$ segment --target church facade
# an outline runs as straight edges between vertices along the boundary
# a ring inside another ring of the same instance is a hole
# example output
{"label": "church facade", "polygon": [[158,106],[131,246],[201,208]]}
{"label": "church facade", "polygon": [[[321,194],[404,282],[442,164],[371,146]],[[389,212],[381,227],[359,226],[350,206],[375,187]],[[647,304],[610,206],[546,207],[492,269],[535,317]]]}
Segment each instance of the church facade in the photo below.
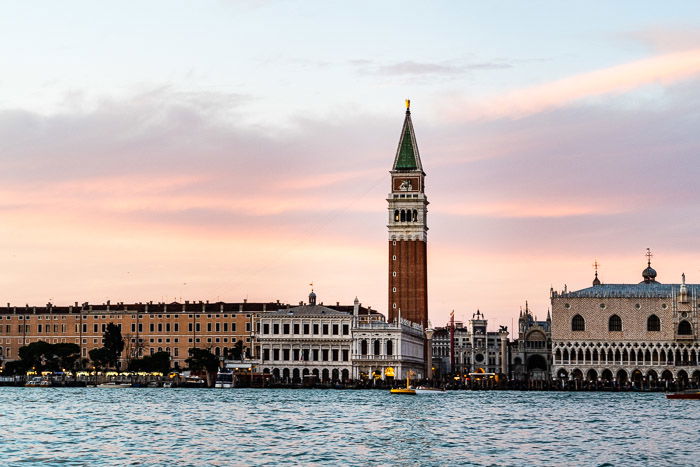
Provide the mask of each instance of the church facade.
{"label": "church facade", "polygon": [[613,383],[623,386],[656,387],[673,383],[684,386],[692,380],[696,383],[700,382],[700,367],[698,363],[700,349],[698,297],[700,284],[686,284],[684,274],[679,283],[665,285],[656,281],[657,274],[649,260],[641,282],[637,284],[602,284],[596,275],[591,287],[575,291],[551,292],[552,314],[552,377],[562,381]]}

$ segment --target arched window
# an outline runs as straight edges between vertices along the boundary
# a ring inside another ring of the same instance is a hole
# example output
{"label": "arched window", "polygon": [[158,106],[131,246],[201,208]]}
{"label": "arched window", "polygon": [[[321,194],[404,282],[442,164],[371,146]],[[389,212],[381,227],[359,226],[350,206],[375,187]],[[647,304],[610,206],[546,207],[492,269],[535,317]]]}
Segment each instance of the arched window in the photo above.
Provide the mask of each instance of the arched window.
{"label": "arched window", "polygon": [[389,355],[393,355],[393,342],[392,340],[388,340],[386,346],[386,354]]}
{"label": "arched window", "polygon": [[680,322],[678,326],[678,330],[677,334],[680,335],[692,335],[692,328],[689,322],[685,320],[684,320]]}
{"label": "arched window", "polygon": [[660,321],[659,317],[653,314],[652,315],[648,317],[647,324],[647,331],[660,331]]}
{"label": "arched window", "polygon": [[612,315],[609,319],[609,331],[612,332],[617,332],[622,331],[622,322],[621,318],[617,315]]}
{"label": "arched window", "polygon": [[572,319],[572,322],[571,327],[572,325],[572,331],[584,331],[585,329],[585,322],[584,318],[580,315],[576,314]]}
{"label": "arched window", "polygon": [[413,222],[417,222],[418,217],[417,210],[413,210],[412,213],[412,220]]}
{"label": "arched window", "polygon": [[374,340],[374,355],[380,355],[381,353],[381,342],[377,339],[378,340]]}
{"label": "arched window", "polygon": [[406,212],[405,210],[401,210],[400,213],[400,220],[401,222],[405,222],[406,220]]}
{"label": "arched window", "polygon": [[368,353],[368,344],[367,340],[362,340],[361,343],[361,355],[367,355]]}
{"label": "arched window", "polygon": [[399,210],[395,210],[394,213],[394,221],[397,222],[400,220],[400,214]]}

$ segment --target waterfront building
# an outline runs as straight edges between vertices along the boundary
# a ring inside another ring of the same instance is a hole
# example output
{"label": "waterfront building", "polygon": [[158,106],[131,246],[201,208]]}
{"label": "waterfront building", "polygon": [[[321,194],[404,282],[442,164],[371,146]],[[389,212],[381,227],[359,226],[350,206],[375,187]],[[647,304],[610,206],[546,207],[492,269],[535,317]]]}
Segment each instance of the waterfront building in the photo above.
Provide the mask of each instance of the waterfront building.
{"label": "waterfront building", "polygon": [[308,303],[259,315],[258,342],[260,349],[260,358],[258,370],[271,375],[276,381],[301,383],[305,379],[312,377],[317,381],[346,381],[350,379],[352,367],[351,359],[352,339],[351,331],[352,323],[352,314],[330,308],[316,303],[316,295],[312,290]]}
{"label": "waterfront building", "polygon": [[521,309],[518,321],[518,338],[511,343],[511,349],[510,353],[511,363],[510,379],[526,382],[537,382],[542,385],[550,380],[552,354],[551,317],[548,309],[546,320],[538,320],[531,311],[526,300],[524,311]]}
{"label": "waterfront building", "polygon": [[651,266],[651,255],[648,251],[647,267],[642,272],[642,282],[635,284],[604,284],[599,280],[597,272],[591,287],[573,291],[551,291],[553,357],[552,376],[561,380],[612,382],[622,385],[632,384],[653,386],[675,381],[684,386],[691,378],[697,384],[700,380],[700,368],[697,363],[700,352],[698,297],[700,284],[687,284],[683,274],[680,283],[664,284],[657,281],[657,273]]}
{"label": "waterfront building", "polygon": [[436,328],[432,339],[433,359],[433,366],[438,374],[444,376],[449,374],[465,376],[471,373],[490,373],[502,375],[507,375],[509,370],[509,357],[508,334],[507,328],[502,327],[497,331],[487,331],[488,320],[478,309],[469,321],[467,328],[460,322],[451,321],[443,327]]}
{"label": "waterfront building", "polygon": [[383,315],[361,305],[357,297],[351,307],[339,306],[328,307],[317,303],[317,295],[312,290],[308,304],[302,303],[298,306],[259,314],[257,326],[257,344],[260,349],[260,358],[256,365],[257,371],[266,374],[271,374],[275,381],[291,383],[312,382],[345,382],[351,379],[370,379],[405,378],[408,371],[412,370],[415,378],[422,378],[424,367],[423,351],[424,345],[423,329],[419,324],[398,318],[394,322],[387,323]]}
{"label": "waterfront building", "polygon": [[425,329],[428,325],[427,272],[427,202],[424,183],[425,177],[412,123],[410,109],[410,101],[407,101],[407,107],[398,146],[391,172],[391,191],[387,197],[388,207],[389,263],[388,272],[388,322],[394,322],[399,316],[414,323],[418,323]]}
{"label": "waterfront building", "polygon": [[367,322],[361,322],[355,317],[352,330],[353,338],[353,351],[352,355],[353,371],[353,379],[360,380],[373,378],[392,379],[405,379],[408,375],[412,379],[424,379],[425,362],[424,355],[425,340],[424,329],[420,324],[398,317],[392,322],[377,321]]}
{"label": "waterfront building", "polygon": [[4,362],[18,359],[20,347],[39,341],[51,343],[73,343],[79,345],[82,358],[89,358],[89,350],[102,347],[104,332],[108,323],[113,323],[120,328],[125,345],[119,364],[121,368],[126,368],[130,360],[162,351],[170,353],[174,368],[184,368],[189,348],[196,347],[210,349],[214,354],[223,358],[231,353],[234,346],[241,345],[244,354],[252,358],[254,351],[253,334],[255,315],[287,306],[279,302],[257,303],[240,302],[232,303],[216,302],[152,303],[108,303],[102,304],[76,303],[71,306],[56,306],[50,303],[43,307],[27,306],[19,307],[9,305],[0,309],[0,359]]}

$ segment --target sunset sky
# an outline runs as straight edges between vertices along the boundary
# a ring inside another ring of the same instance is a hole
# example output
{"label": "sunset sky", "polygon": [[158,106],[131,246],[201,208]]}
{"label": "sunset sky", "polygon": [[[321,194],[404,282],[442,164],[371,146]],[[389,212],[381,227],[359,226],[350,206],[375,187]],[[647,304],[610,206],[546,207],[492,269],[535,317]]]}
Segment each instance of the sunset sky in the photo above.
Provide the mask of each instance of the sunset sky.
{"label": "sunset sky", "polygon": [[595,258],[601,263],[600,279],[609,283],[640,282],[647,246],[652,249],[659,282],[678,282],[683,271],[690,282],[700,283],[700,2],[340,2],[234,1],[66,2],[5,2],[0,11],[0,303],[40,305],[78,302],[204,300],[305,301],[312,281],[321,301],[350,303],[357,295],[363,304],[387,313],[387,202],[389,175],[402,124],[405,98],[411,98],[413,122],[425,172],[429,209],[429,311],[432,324],[443,325],[452,309],[460,320],[479,309],[495,324],[511,324],[526,299],[540,319],[547,314],[550,287],[575,289],[590,286]]}

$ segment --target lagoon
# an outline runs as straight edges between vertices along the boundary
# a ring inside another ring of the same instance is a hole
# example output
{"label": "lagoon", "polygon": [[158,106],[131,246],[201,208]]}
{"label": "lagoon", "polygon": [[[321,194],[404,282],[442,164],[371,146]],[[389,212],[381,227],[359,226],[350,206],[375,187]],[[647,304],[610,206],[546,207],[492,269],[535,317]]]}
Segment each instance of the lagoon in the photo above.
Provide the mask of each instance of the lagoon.
{"label": "lagoon", "polygon": [[225,465],[323,464],[328,465],[406,464],[411,465],[540,465],[563,464],[594,465],[698,465],[700,455],[700,403],[696,401],[669,401],[660,393],[519,392],[515,391],[457,391],[434,395],[398,396],[375,390],[197,389],[135,388],[117,389],[87,388],[4,388],[0,388],[0,426],[2,433],[0,464],[122,465]]}

